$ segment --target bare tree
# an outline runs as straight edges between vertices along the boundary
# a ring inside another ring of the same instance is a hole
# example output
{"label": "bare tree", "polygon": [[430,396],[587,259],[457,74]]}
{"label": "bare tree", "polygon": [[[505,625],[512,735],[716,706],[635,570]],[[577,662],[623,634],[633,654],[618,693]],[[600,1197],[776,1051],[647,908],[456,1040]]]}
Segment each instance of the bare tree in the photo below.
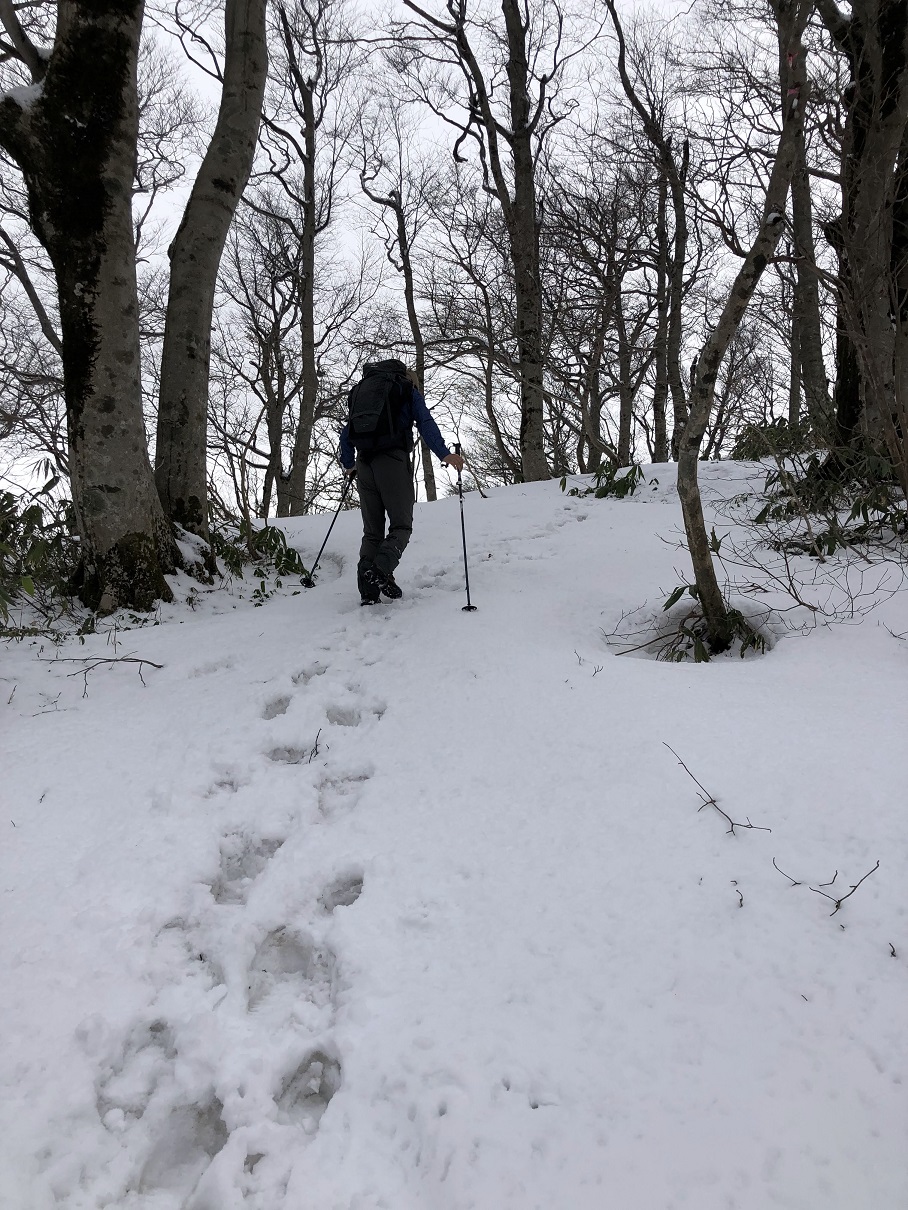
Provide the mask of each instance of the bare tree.
{"label": "bare tree", "polygon": [[265,26],[266,0],[225,0],[224,55],[221,101],[214,132],[198,173],[179,228],[170,249],[171,273],[162,356],[156,447],[155,481],[168,518],[208,540],[207,481],[207,410],[212,314],[218,270],[231,221],[250,174],[257,139],[268,66]]}
{"label": "bare tree", "polygon": [[717,380],[724,359],[762,275],[775,252],[784,227],[785,205],[797,159],[797,148],[804,119],[801,98],[806,82],[805,56],[801,40],[812,6],[812,0],[770,0],[775,20],[779,53],[779,74],[782,98],[782,128],[773,160],[758,229],[727,296],[723,309],[703,346],[692,370],[690,415],[679,446],[678,489],[698,593],[707,628],[708,645],[714,653],[728,648],[733,638],[732,620],[717,581],[698,485],[698,464],[702,441],[712,414]]}
{"label": "bare tree", "polygon": [[299,248],[301,380],[290,465],[286,480],[289,515],[304,513],[312,502],[307,480],[320,395],[318,365],[318,323],[315,309],[318,243],[333,222],[339,180],[347,169],[345,155],[355,116],[348,103],[353,67],[360,57],[345,5],[339,0],[298,0],[277,4],[272,38],[276,70],[266,108],[265,135],[268,174],[289,204],[281,211],[283,222],[292,224]]}
{"label": "bare tree", "polygon": [[[628,48],[613,0],[605,0],[620,44],[617,65],[622,88],[654,150],[662,184],[660,210],[656,230],[658,254],[660,336],[665,341],[658,353],[657,374],[657,407],[662,408],[667,386],[673,402],[672,455],[677,456],[680,434],[689,416],[681,363],[682,341],[682,310],[688,241],[686,190],[690,161],[689,141],[682,136],[679,150],[677,134],[672,131],[669,119],[666,75],[658,72],[652,51],[652,38],[647,38],[643,46],[633,43],[632,62],[636,76],[636,85],[628,69]],[[671,200],[673,236],[670,244],[665,221],[668,196]],[[660,456],[665,449],[660,432],[657,438]]]}
{"label": "bare tree", "polygon": [[[490,433],[480,469],[486,478],[509,484],[523,479],[520,451],[520,366],[516,340],[511,267],[501,213],[493,198],[476,186],[476,179],[469,165],[457,164],[439,179],[431,197],[436,238],[421,273],[417,275],[419,293],[426,306],[427,348],[434,365],[454,378],[451,398],[457,402],[451,413],[454,430],[460,432],[459,418],[468,416]],[[476,463],[477,451],[471,452],[471,463]]]}
{"label": "bare tree", "polygon": [[[427,194],[437,167],[429,161],[416,159],[409,150],[418,137],[412,121],[407,123],[402,105],[394,98],[384,97],[380,107],[363,120],[361,127],[362,157],[360,180],[362,191],[380,211],[383,230],[383,242],[388,260],[403,281],[405,307],[415,354],[414,371],[424,391],[426,364],[425,342],[416,302],[416,285],[413,256],[414,244],[427,217]],[[420,448],[426,497],[431,502],[438,497],[430,451],[425,441],[420,439]]]}
{"label": "bare tree", "polygon": [[[417,19],[398,28],[406,61],[413,70],[416,91],[435,113],[459,132],[453,152],[458,159],[466,145],[474,146],[480,159],[484,188],[497,200],[503,216],[513,274],[521,404],[520,442],[522,475],[527,481],[549,478],[544,439],[543,321],[536,169],[540,148],[569,108],[560,110],[556,103],[557,85],[572,54],[564,52],[565,19],[555,0],[543,0],[534,8],[517,0],[501,0],[502,28],[484,12],[469,13],[466,0],[447,0],[443,15],[436,15],[412,0],[403,0]],[[448,72],[459,74],[466,95],[458,95]],[[506,106],[500,107],[498,99],[502,77],[506,80]],[[480,58],[486,48],[489,64],[484,68]]]}
{"label": "bare tree", "polygon": [[138,111],[136,75],[142,16],[142,3],[124,3],[115,10],[60,0],[52,49],[40,48],[22,25],[11,0],[0,0],[0,17],[9,43],[2,48],[25,68],[29,82],[0,98],[0,145],[18,164],[27,185],[31,225],[53,262],[58,296],[72,491],[82,542],[81,595],[88,605],[107,611],[124,605],[146,609],[171,594],[163,574],[175,567],[176,549],[154,488],[143,425],[134,238],[131,201],[136,162]]}
{"label": "bare tree", "polygon": [[[249,506],[253,514],[270,515],[275,504],[278,516],[290,515],[291,458],[298,445],[300,400],[305,382],[303,309],[307,304],[307,286],[301,267],[304,251],[298,236],[302,222],[298,207],[274,182],[267,179],[245,196],[246,219],[232,232],[222,272],[213,344],[213,360],[218,379],[217,403],[209,417],[211,447],[230,459],[247,458],[250,472],[245,487],[260,485],[260,498]],[[315,323],[312,348],[319,391],[309,423],[306,491],[302,511],[309,511],[325,484],[325,466],[334,464],[336,434],[328,431],[335,420],[340,425],[340,401],[349,388],[357,347],[363,341],[357,327],[363,310],[381,283],[368,256],[355,259],[350,248],[334,258],[323,245],[319,254],[319,269],[312,297]]]}

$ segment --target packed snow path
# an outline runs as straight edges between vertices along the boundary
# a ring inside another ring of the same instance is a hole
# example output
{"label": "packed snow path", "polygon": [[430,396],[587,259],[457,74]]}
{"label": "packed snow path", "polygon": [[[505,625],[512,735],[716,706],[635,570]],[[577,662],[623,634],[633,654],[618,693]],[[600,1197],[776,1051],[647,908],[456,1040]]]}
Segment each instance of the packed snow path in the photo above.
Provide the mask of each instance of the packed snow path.
{"label": "packed snow path", "polygon": [[[663,485],[623,502],[568,498],[552,484],[512,488],[467,501],[472,589],[479,612],[465,615],[457,500],[420,507],[400,578],[403,601],[362,610],[354,593],[358,516],[343,514],[319,585],[259,607],[222,591],[169,611],[163,626],[103,635],[40,656],[131,655],[163,667],[36,662],[36,649],[23,646],[2,653],[0,1205],[5,1210],[895,1210],[908,1205],[908,867],[904,745],[908,733],[908,646],[878,623],[908,630],[904,593],[859,624],[789,634],[765,658],[717,660],[706,667],[620,658],[601,639],[625,611],[648,599],[658,608],[686,565],[675,539],[678,502]],[[728,833],[665,744],[686,763],[733,818],[772,830]],[[289,538],[310,559],[323,537],[326,518],[287,523]],[[809,888],[831,881],[842,894],[879,860],[880,867],[832,917],[834,903]],[[731,464],[708,468],[726,495],[746,489],[745,471]]]}

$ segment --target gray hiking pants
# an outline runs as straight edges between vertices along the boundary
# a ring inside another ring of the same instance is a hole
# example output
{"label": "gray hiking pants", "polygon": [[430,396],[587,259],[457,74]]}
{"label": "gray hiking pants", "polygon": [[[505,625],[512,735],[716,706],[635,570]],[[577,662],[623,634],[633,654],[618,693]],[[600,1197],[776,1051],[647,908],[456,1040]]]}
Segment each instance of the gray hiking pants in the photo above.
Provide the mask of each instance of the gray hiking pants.
{"label": "gray hiking pants", "polygon": [[[357,481],[364,531],[360,552],[360,564],[372,562],[383,575],[391,574],[397,566],[411,535],[414,504],[414,489],[408,454],[403,450],[393,450],[374,455],[368,464],[358,459],[356,465]],[[385,530],[386,513],[388,522],[387,537]]]}

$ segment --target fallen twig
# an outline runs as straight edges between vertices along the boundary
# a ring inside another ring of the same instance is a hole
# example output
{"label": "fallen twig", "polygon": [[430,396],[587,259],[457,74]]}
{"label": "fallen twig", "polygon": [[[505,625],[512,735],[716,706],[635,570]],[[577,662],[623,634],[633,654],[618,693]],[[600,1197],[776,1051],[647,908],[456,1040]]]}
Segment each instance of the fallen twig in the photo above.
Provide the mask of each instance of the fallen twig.
{"label": "fallen twig", "polygon": [[791,886],[800,886],[804,884],[794,879],[779,867],[774,857],[772,863],[779,873],[790,880]]}
{"label": "fallen twig", "polygon": [[142,666],[147,665],[156,669],[161,669],[165,666],[147,659],[129,655],[125,656],[103,657],[56,657],[51,660],[43,661],[49,663],[70,662],[79,663],[85,666],[65,675],[69,677],[82,675],[84,679],[83,699],[88,696],[88,674],[103,664],[113,664],[126,663],[138,665],[139,676],[144,687],[146,685],[142,672]]}
{"label": "fallen twig", "polygon": [[[881,861],[877,860],[876,865],[854,884],[846,894],[837,899],[833,896],[828,894],[822,889],[811,887],[810,890],[823,896],[835,903],[833,912],[829,915],[835,915],[838,911],[846,899],[850,897],[867,878],[878,869]],[[821,886],[832,884],[820,884]]]}
{"label": "fallen twig", "polygon": [[708,806],[713,807],[729,824],[728,833],[734,835],[736,828],[752,830],[760,830],[771,832],[771,828],[755,825],[748,819],[746,823],[735,821],[719,806],[715,796],[712,796],[693,774],[685,763],[669,744],[663,741],[664,745],[675,757],[697,786],[700,796],[703,800],[700,810]]}

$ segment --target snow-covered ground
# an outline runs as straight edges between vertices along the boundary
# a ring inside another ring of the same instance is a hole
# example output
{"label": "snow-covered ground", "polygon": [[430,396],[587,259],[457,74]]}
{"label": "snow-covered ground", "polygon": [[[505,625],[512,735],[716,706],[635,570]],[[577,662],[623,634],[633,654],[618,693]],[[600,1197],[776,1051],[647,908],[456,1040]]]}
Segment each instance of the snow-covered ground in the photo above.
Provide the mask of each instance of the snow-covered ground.
{"label": "snow-covered ground", "polygon": [[[0,651],[0,906],[0,1206],[5,1210],[240,1210],[900,1210],[908,1205],[908,794],[906,780],[908,641],[908,592],[897,593],[854,624],[808,625],[808,610],[787,613],[766,656],[677,665],[620,655],[602,637],[645,600],[657,609],[686,569],[670,468],[654,468],[662,483],[624,501],[567,497],[556,483],[515,487],[466,499],[474,614],[465,613],[457,499],[422,506],[399,576],[405,599],[362,610],[354,588],[359,515],[340,517],[318,587],[292,596],[292,584],[257,608],[234,587],[164,610],[160,626]],[[705,469],[715,491],[730,497],[760,480],[753,468],[722,464]],[[289,539],[311,560],[328,519],[287,522]],[[733,834],[665,745],[670,745],[732,820],[756,825]],[[117,655],[151,662],[89,666],[71,660]],[[832,915],[837,900],[879,861],[879,866]]]}

